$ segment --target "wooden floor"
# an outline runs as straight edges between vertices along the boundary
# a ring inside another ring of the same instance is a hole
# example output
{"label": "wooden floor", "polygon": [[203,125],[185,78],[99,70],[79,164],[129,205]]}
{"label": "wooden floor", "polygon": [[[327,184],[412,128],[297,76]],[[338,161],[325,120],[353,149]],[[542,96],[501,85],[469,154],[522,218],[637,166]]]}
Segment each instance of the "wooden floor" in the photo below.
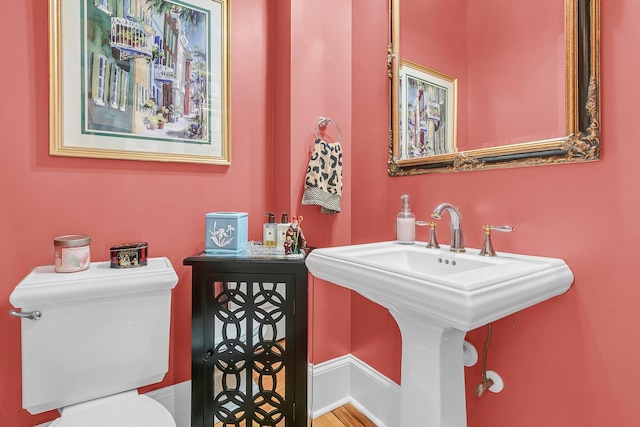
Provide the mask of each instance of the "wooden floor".
{"label": "wooden floor", "polygon": [[[314,427],[377,427],[376,425],[354,407],[350,404],[346,404],[313,420],[311,425]],[[222,427],[223,423],[217,423],[214,427]],[[284,426],[284,422],[282,422],[280,425]]]}
{"label": "wooden floor", "polygon": [[[361,413],[351,404],[346,404],[313,420],[312,427],[378,427]],[[284,396],[284,379],[285,371],[283,368],[276,376],[276,391],[279,395]],[[263,384],[266,389],[271,389],[274,384],[266,378],[262,378]],[[230,425],[219,422],[214,425],[214,427],[224,427]],[[260,381],[259,377],[254,372],[254,382]],[[284,427],[284,419],[276,427]],[[245,427],[247,422],[243,422],[240,427]],[[285,345],[284,340],[279,343],[284,347]],[[259,427],[259,424],[254,423],[253,427]],[[273,409],[270,407],[265,407],[266,410]]]}
{"label": "wooden floor", "polygon": [[340,407],[313,420],[312,425],[314,427],[375,427],[377,426],[350,404],[345,405]]}

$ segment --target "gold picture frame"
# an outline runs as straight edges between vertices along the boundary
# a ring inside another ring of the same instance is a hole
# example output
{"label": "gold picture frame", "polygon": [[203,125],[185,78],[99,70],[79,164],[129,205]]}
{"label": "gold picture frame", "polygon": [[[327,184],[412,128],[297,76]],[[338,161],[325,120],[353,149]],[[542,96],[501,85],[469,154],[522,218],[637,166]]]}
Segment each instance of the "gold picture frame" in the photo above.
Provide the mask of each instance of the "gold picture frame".
{"label": "gold picture frame", "polygon": [[231,164],[229,74],[229,0],[49,0],[49,62],[50,72],[49,89],[50,155],[76,157],[227,165]]}

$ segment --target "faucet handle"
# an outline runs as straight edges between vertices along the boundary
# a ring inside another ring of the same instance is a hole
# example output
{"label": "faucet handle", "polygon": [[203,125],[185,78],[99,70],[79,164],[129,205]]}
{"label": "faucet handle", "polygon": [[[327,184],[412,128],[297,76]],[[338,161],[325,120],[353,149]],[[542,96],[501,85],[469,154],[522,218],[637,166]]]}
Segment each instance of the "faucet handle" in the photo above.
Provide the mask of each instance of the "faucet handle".
{"label": "faucet handle", "polygon": [[436,238],[436,222],[432,221],[416,221],[416,225],[421,226],[430,226],[430,229],[429,240],[425,247],[428,248],[436,249],[440,248]]}
{"label": "faucet handle", "polygon": [[492,245],[491,240],[491,231],[510,232],[515,231],[515,227],[506,225],[498,226],[489,225],[485,225],[481,228],[483,228],[485,232],[485,238],[484,243],[479,255],[486,256],[496,256],[496,253]]}
{"label": "faucet handle", "polygon": [[490,234],[490,230],[505,232],[512,232],[516,230],[515,227],[507,225],[498,226],[488,225],[484,225],[483,228],[485,232]]}

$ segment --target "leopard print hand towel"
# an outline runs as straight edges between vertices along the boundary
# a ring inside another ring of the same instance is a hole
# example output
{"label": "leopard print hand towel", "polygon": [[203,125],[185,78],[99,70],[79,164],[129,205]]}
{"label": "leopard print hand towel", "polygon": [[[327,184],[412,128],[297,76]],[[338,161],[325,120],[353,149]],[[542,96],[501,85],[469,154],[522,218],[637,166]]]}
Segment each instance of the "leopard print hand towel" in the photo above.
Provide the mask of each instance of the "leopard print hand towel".
{"label": "leopard print hand towel", "polygon": [[342,150],[339,142],[332,143],[328,143],[320,139],[316,139],[306,174],[305,187],[302,203],[304,205],[320,205],[322,214],[334,214],[340,212],[340,208],[342,192]]}

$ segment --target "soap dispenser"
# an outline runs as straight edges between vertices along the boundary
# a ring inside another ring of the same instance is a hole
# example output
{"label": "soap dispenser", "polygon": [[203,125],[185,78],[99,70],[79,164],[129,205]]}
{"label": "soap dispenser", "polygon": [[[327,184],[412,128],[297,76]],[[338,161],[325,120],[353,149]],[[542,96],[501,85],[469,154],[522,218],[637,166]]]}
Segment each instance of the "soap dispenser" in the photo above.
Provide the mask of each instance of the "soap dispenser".
{"label": "soap dispenser", "polygon": [[396,226],[397,238],[398,243],[405,244],[412,244],[415,240],[415,215],[410,211],[409,195],[403,195],[401,198],[402,211],[397,215],[397,222]]}
{"label": "soap dispenser", "polygon": [[266,247],[276,247],[277,243],[277,225],[275,221],[275,217],[274,213],[269,212],[264,214],[269,217],[268,222],[263,225],[263,245]]}

